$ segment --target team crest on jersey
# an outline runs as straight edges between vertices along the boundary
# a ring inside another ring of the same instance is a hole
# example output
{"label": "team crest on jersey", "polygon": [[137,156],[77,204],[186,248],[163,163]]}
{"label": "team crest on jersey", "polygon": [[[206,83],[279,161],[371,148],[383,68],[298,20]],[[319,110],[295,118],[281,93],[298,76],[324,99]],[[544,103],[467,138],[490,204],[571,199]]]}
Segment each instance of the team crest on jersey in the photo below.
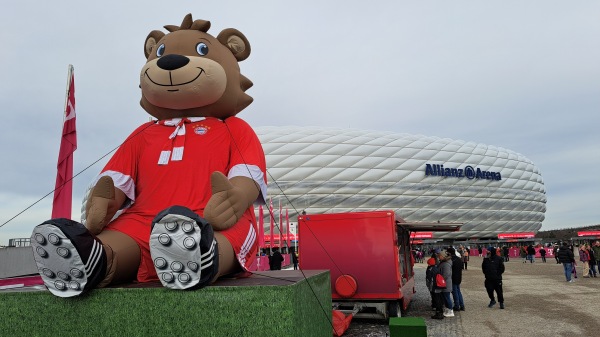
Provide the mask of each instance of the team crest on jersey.
{"label": "team crest on jersey", "polygon": [[205,135],[208,131],[210,128],[206,126],[202,125],[201,125],[194,128],[194,133],[200,135]]}

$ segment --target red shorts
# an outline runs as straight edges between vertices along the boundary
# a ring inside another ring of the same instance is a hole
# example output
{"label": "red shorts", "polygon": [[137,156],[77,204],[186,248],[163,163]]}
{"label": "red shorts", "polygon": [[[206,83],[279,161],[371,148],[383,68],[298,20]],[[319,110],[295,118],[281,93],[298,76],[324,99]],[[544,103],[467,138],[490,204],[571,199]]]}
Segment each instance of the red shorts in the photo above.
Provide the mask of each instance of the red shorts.
{"label": "red shorts", "polygon": [[[138,215],[125,212],[107,226],[106,229],[119,231],[131,237],[138,243],[141,253],[141,259],[137,275],[137,282],[146,282],[158,280],[150,253],[149,244],[151,225],[153,218],[146,218]],[[253,211],[250,210],[245,212],[243,216],[235,225],[228,229],[218,232],[226,237],[233,247],[237,260],[246,272],[255,260],[258,250],[257,235]]]}

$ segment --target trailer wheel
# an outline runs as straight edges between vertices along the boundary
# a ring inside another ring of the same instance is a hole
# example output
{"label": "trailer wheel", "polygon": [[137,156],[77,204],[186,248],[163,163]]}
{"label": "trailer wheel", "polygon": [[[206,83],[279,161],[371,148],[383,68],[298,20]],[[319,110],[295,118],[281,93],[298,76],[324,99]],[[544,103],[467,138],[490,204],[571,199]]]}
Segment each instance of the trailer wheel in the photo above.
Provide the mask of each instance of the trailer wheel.
{"label": "trailer wheel", "polygon": [[388,317],[401,317],[401,313],[402,309],[401,305],[401,301],[397,300],[398,301],[391,301],[387,302],[387,311]]}

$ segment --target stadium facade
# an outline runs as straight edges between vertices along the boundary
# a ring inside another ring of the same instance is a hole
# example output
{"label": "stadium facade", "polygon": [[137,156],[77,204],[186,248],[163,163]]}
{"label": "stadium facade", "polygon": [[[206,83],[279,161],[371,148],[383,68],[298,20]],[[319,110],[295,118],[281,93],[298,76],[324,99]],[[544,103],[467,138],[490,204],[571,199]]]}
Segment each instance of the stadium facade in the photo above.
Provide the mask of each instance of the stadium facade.
{"label": "stadium facade", "polygon": [[378,210],[391,210],[408,222],[464,223],[459,232],[434,234],[435,239],[470,239],[495,238],[501,233],[537,232],[541,227],[546,208],[546,194],[540,171],[530,160],[518,153],[499,147],[451,139],[388,132],[308,127],[261,127],[255,129],[263,145],[267,160],[269,195],[276,204],[280,201],[290,211],[290,219],[296,219],[298,212],[321,213]]}

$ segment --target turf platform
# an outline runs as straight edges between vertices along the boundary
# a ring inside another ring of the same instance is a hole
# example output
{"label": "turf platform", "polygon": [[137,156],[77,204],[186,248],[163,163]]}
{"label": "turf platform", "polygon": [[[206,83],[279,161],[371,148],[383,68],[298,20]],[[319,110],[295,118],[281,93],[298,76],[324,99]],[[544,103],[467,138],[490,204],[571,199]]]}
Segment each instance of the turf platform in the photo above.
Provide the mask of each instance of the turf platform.
{"label": "turf platform", "polygon": [[301,271],[285,270],[260,272],[244,279],[223,279],[204,289],[192,291],[176,291],[163,288],[158,283],[115,288],[96,289],[84,296],[73,298],[57,298],[47,291],[0,292],[0,330],[3,336],[225,336],[267,336],[271,335],[302,336],[332,336],[330,275],[328,271]]}

